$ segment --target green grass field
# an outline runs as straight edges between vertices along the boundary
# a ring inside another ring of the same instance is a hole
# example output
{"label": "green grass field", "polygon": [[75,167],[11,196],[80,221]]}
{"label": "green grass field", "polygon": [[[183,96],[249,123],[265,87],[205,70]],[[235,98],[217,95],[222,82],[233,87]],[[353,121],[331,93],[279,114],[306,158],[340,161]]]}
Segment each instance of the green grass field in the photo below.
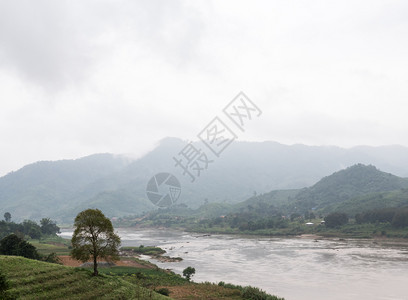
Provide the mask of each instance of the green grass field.
{"label": "green grass field", "polygon": [[[0,256],[0,271],[5,275],[10,287],[6,294],[11,299],[79,299],[83,300],[92,299],[121,299],[125,300],[136,299],[152,299],[156,300],[175,299],[185,300],[190,299],[222,299],[237,300],[241,299],[280,300],[284,299],[269,295],[255,288],[235,286],[226,284],[204,283],[189,282],[176,274],[158,269],[150,269],[127,267],[99,268],[100,275],[94,278],[90,269],[70,267],[33,260],[15,256]],[[166,289],[170,294],[170,298],[154,292],[154,290]],[[245,294],[249,288],[250,293]]]}
{"label": "green grass field", "polygon": [[149,269],[130,267],[113,267],[109,268],[101,268],[99,272],[119,277],[129,282],[139,284],[147,288],[157,290],[161,288],[167,289],[170,293],[170,297],[180,300],[199,299],[214,299],[237,300],[249,300],[253,299],[262,300],[283,300],[285,299],[270,295],[256,288],[250,287],[244,287],[230,284],[226,284],[222,282],[217,284],[208,282],[200,283],[191,282],[172,272],[168,272],[158,268],[153,269]]}
{"label": "green grass field", "polygon": [[119,276],[125,280],[133,283],[137,283],[145,287],[170,286],[185,285],[189,283],[186,279],[172,272],[166,272],[161,269],[151,269],[130,267],[126,267],[116,266],[118,267],[104,268],[100,268],[100,273],[115,276]]}
{"label": "green grass field", "polygon": [[64,239],[60,237],[56,236],[54,237],[50,236],[50,237],[43,238],[39,240],[40,239],[29,239],[31,240],[27,241],[37,248],[38,253],[45,255],[47,255],[53,252],[57,254],[58,255],[69,255],[70,251],[68,247],[70,246],[70,240]]}
{"label": "green grass field", "polygon": [[64,266],[32,260],[20,257],[8,256],[0,256],[0,269],[9,282],[10,288],[8,292],[9,296],[19,299],[107,299],[170,299],[142,287],[124,280],[116,276],[102,275],[94,278],[89,270]]}
{"label": "green grass field", "polygon": [[[14,256],[0,256],[0,270],[10,284],[6,295],[11,299],[127,299],[176,299],[180,300],[195,299],[220,299],[241,300],[246,299],[275,300],[280,298],[267,295],[257,290],[245,296],[243,287],[228,285],[220,285],[213,283],[198,283],[190,282],[179,275],[159,268],[147,261],[142,260],[136,257],[126,257],[125,260],[132,260],[138,263],[140,267],[123,266],[105,267],[98,268],[100,275],[96,277],[92,276],[92,268],[80,268],[65,266]],[[28,240],[31,244],[35,246],[40,254],[47,255],[53,252],[59,255],[68,255],[70,241],[57,237],[49,237],[38,240]],[[156,255],[165,252],[161,249],[153,247],[141,247],[140,252]],[[154,291],[162,293],[171,297],[166,297]],[[5,298],[0,294],[0,299]]]}
{"label": "green grass field", "polygon": [[121,250],[126,251],[131,251],[134,253],[148,255],[160,255],[165,253],[167,252],[159,247],[151,246],[144,246],[142,245],[138,247],[122,247]]}

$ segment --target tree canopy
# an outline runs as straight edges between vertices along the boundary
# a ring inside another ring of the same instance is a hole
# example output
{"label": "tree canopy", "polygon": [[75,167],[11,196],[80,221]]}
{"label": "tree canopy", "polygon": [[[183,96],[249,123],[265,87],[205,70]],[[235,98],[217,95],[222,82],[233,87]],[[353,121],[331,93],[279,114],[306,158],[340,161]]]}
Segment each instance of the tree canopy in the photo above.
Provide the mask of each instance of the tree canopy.
{"label": "tree canopy", "polygon": [[5,220],[6,222],[10,222],[11,218],[11,214],[8,212],[7,211],[4,215]]}
{"label": "tree canopy", "polygon": [[407,227],[408,225],[408,209],[406,208],[402,209],[399,209],[401,210],[397,211],[393,218],[392,222],[392,226],[399,228]]}
{"label": "tree canopy", "polygon": [[325,224],[327,227],[331,228],[338,227],[344,225],[348,223],[348,218],[347,214],[338,212],[335,212],[328,215],[324,218]]}
{"label": "tree canopy", "polygon": [[97,263],[98,258],[103,258],[109,261],[119,260],[118,252],[118,248],[120,244],[120,237],[114,233],[113,227],[111,221],[98,209],[88,209],[79,213],[75,219],[74,227],[75,228],[71,242],[73,248],[71,252],[72,257],[81,261],[85,262],[91,259],[92,257],[94,266],[94,276],[98,276]]}
{"label": "tree canopy", "polygon": [[41,228],[40,226],[42,234],[53,235],[59,233],[60,233],[60,229],[56,224],[55,222],[51,221],[51,219],[49,218],[43,218],[40,220]]}
{"label": "tree canopy", "polygon": [[39,255],[35,247],[29,243],[25,241],[16,235],[15,234],[11,234],[4,238],[0,241],[0,254],[5,255],[12,255],[21,256],[32,259],[39,259]]}
{"label": "tree canopy", "polygon": [[183,271],[183,276],[189,281],[190,281],[192,276],[194,275],[196,270],[195,269],[195,268],[188,266],[190,267],[185,268]]}

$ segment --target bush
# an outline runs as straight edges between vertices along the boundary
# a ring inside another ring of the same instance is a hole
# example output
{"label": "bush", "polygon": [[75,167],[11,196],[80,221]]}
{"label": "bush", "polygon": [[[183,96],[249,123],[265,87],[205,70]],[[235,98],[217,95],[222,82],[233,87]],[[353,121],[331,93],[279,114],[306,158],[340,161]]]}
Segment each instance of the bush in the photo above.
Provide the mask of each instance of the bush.
{"label": "bush", "polygon": [[9,283],[4,274],[0,273],[0,299],[8,300],[12,300],[16,299],[16,298],[9,295],[7,291],[10,287]]}
{"label": "bush", "polygon": [[398,210],[397,208],[380,208],[382,209],[377,209],[368,211],[363,213],[356,214],[355,219],[357,224],[370,223],[391,223],[395,215]]}
{"label": "bush", "polygon": [[332,228],[338,227],[344,225],[348,223],[348,216],[344,213],[335,212],[328,215],[324,218],[325,224],[327,227]]}
{"label": "bush", "polygon": [[41,259],[43,261],[51,263],[62,264],[61,260],[60,259],[55,252],[54,252],[50,253],[50,254],[46,256],[42,256]]}
{"label": "bush", "polygon": [[147,246],[141,245],[138,247],[123,247],[119,250],[126,251],[133,251],[134,253],[146,255],[157,256],[165,253],[167,252],[159,247],[151,246]]}
{"label": "bush", "polygon": [[195,273],[195,268],[189,266],[188,268],[187,266],[187,268],[183,270],[183,275],[189,282],[191,278]]}
{"label": "bush", "polygon": [[408,227],[408,212],[407,208],[396,213],[392,221],[392,226],[398,228]]}
{"label": "bush", "polygon": [[161,288],[157,290],[156,291],[156,292],[165,296],[169,296],[170,292],[169,289],[165,288]]}
{"label": "bush", "polygon": [[6,255],[10,255],[21,256],[32,259],[39,259],[39,255],[35,247],[29,243],[20,238],[16,235],[15,234],[11,234],[4,238],[0,241],[0,254]]}
{"label": "bush", "polygon": [[241,295],[244,299],[259,300],[283,300],[283,298],[279,298],[275,296],[267,294],[267,293],[263,291],[258,288],[247,286],[248,287],[244,287],[241,293]]}
{"label": "bush", "polygon": [[7,281],[5,276],[1,273],[0,274],[0,295],[1,295],[9,288],[9,284],[8,281]]}

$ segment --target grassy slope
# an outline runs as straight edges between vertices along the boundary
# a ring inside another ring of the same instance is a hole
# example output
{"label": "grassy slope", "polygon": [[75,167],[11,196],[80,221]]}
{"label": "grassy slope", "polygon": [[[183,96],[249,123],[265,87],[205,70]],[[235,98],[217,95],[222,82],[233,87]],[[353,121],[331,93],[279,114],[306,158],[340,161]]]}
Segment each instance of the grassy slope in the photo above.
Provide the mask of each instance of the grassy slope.
{"label": "grassy slope", "polygon": [[10,282],[11,288],[9,291],[10,295],[18,298],[16,299],[170,299],[161,295],[149,291],[136,285],[118,278],[105,275],[95,277],[91,276],[91,272],[87,270],[63,266],[12,256],[0,256],[0,268]]}
{"label": "grassy slope", "polygon": [[70,240],[61,238],[62,237],[54,236],[50,236],[48,237],[40,239],[42,240],[35,239],[31,239],[30,238],[29,243],[36,247],[37,250],[40,254],[47,255],[53,252],[57,254],[58,255],[69,255],[70,251],[68,247],[71,245]]}
{"label": "grassy slope", "polygon": [[157,289],[164,288],[170,290],[170,297],[178,300],[201,299],[214,299],[237,300],[253,299],[266,300],[285,300],[276,296],[269,295],[255,288],[256,292],[245,296],[242,294],[244,289],[248,289],[248,287],[235,286],[230,284],[223,283],[223,285],[208,282],[200,283],[190,282],[178,275],[171,272],[166,272],[160,269],[146,269],[131,267],[114,267],[110,268],[100,268],[102,273],[118,276],[132,283],[136,282],[143,286]]}
{"label": "grassy slope", "polygon": [[[99,268],[100,277],[94,278],[91,274],[91,268],[84,269],[57,265],[27,259],[20,257],[0,255],[0,270],[5,274],[11,285],[10,293],[20,299],[170,299],[172,298],[181,300],[188,299],[227,299],[231,300],[248,299],[241,296],[241,289],[228,286],[220,286],[214,283],[199,283],[189,282],[179,275],[163,270],[148,262],[132,257],[125,257],[124,260],[133,260],[146,267],[132,267],[118,266],[106,268]],[[69,252],[67,247],[68,241],[57,237],[49,238],[40,240],[30,240],[44,256],[54,252],[65,255]],[[166,287],[170,292],[170,298],[163,296],[151,291]],[[276,297],[271,297],[267,299],[281,299]],[[149,250],[149,246],[142,249]]]}

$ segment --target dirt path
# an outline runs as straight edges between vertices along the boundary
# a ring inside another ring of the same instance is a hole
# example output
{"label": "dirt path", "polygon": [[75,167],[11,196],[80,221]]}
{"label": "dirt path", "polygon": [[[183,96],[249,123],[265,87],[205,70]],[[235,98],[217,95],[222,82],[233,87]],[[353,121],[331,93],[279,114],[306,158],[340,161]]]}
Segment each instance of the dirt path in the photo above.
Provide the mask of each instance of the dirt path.
{"label": "dirt path", "polygon": [[[83,264],[81,261],[76,260],[69,256],[65,255],[60,255],[62,256],[58,256],[61,261],[63,265],[75,267],[78,267]],[[117,266],[125,266],[141,268],[149,268],[149,266],[143,265],[134,261],[130,260],[122,260],[115,262],[116,267]]]}
{"label": "dirt path", "polygon": [[167,287],[170,292],[170,297],[180,300],[187,300],[191,299],[204,300],[217,300],[221,298],[223,299],[238,300],[243,298],[240,295],[240,291],[217,286],[218,285],[209,285],[187,284],[182,286],[173,286]]}

